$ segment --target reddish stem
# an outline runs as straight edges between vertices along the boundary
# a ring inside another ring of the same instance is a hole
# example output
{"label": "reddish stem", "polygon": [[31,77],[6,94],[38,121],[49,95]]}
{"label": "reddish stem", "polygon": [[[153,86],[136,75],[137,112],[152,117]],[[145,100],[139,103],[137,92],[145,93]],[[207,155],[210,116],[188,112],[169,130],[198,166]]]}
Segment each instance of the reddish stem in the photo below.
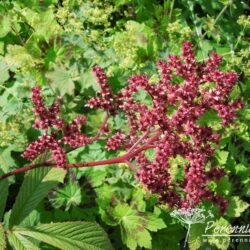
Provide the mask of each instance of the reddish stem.
{"label": "reddish stem", "polygon": [[[120,163],[125,163],[135,156],[139,153],[145,150],[150,148],[154,148],[156,146],[148,145],[147,144],[129,153],[127,153],[119,157],[114,158],[110,159],[97,161],[91,162],[68,164],[65,167],[65,169],[75,168],[86,167],[90,167],[104,165]],[[45,161],[45,162],[37,164],[35,164],[20,168],[14,170],[0,176],[0,181],[14,175],[34,169],[41,167],[49,166],[50,167],[56,167],[58,166],[54,163],[50,163],[52,162]]]}
{"label": "reddish stem", "polygon": [[137,146],[138,145],[139,145],[142,140],[146,138],[150,131],[149,130],[145,132],[136,142],[128,151],[128,153],[132,152]]}
{"label": "reddish stem", "polygon": [[[145,145],[140,147],[136,149],[133,147],[125,154],[119,157],[117,157],[110,159],[91,162],[68,164],[63,168],[66,169],[75,168],[86,167],[90,167],[104,165],[120,163],[124,163],[129,164],[130,168],[132,164],[128,161],[131,159],[141,152],[147,149],[154,148],[155,148],[155,146],[150,144],[153,142],[157,140],[161,132],[159,129],[154,136],[147,141]],[[42,162],[43,163],[34,164],[20,168],[14,170],[0,176],[0,181],[14,175],[34,169],[41,167],[47,167],[45,166],[54,167],[58,167],[57,164],[51,162],[51,158],[50,160]],[[98,139],[99,136],[102,129],[103,129],[107,122],[108,118],[108,116],[106,116],[102,125],[99,131],[95,137],[93,137],[94,140]],[[145,138],[148,133],[148,132],[143,135],[141,139],[139,139],[135,145],[136,147],[141,141],[141,140]]]}
{"label": "reddish stem", "polygon": [[137,171],[136,167],[129,161],[124,162],[131,168],[129,169],[132,169],[136,174],[137,172]]}

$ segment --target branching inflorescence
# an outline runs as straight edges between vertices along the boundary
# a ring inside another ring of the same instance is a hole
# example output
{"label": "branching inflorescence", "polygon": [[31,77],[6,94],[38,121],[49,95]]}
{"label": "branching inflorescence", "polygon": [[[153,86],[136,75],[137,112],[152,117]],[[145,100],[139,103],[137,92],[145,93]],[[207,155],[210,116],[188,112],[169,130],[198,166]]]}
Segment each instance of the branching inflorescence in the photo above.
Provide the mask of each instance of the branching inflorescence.
{"label": "branching inflorescence", "polygon": [[[50,150],[53,159],[58,167],[71,168],[69,167],[95,166],[95,162],[89,163],[82,163],[73,165],[67,163],[65,145],[75,148],[87,145],[98,139],[104,132],[107,137],[106,149],[111,150],[125,149],[127,153],[117,158],[96,162],[96,166],[111,163],[125,162],[134,170],[139,181],[153,193],[158,194],[161,202],[166,203],[172,207],[189,208],[196,206],[203,201],[209,201],[220,206],[221,212],[225,212],[228,203],[226,199],[212,192],[207,185],[210,180],[220,179],[225,173],[223,169],[216,167],[208,169],[207,164],[214,153],[214,146],[219,143],[220,135],[214,132],[213,127],[197,125],[197,120],[208,111],[216,110],[224,126],[232,123],[237,109],[243,107],[240,100],[230,101],[228,96],[237,81],[237,74],[233,72],[223,72],[218,69],[222,58],[215,53],[211,54],[208,60],[197,64],[191,42],[184,42],[181,51],[181,56],[170,55],[167,61],[158,62],[161,78],[157,84],[149,83],[149,76],[145,74],[132,75],[129,79],[129,84],[116,94],[112,93],[107,77],[103,70],[97,66],[92,69],[100,86],[98,96],[90,99],[87,104],[90,108],[99,108],[107,111],[107,116],[98,134],[91,138],[81,132],[80,128],[87,122],[84,116],[75,118],[71,124],[67,124],[60,116],[60,99],[56,99],[54,103],[48,108],[45,107],[41,96],[41,91],[39,87],[32,88],[32,97],[35,113],[38,117],[33,127],[46,131],[35,142],[31,143],[23,154],[24,157],[31,161],[46,150]],[[189,162],[184,166],[185,180],[175,181],[171,178],[169,160],[179,156],[184,158]],[[121,130],[115,131],[108,130],[107,119],[119,113],[123,113],[128,121],[129,133]],[[135,100],[134,96],[142,88],[151,98],[151,106]],[[147,158],[144,151],[152,147],[155,151],[155,156],[153,160]],[[207,87],[206,83],[213,83],[214,87]],[[135,170],[131,161],[139,166]]]}

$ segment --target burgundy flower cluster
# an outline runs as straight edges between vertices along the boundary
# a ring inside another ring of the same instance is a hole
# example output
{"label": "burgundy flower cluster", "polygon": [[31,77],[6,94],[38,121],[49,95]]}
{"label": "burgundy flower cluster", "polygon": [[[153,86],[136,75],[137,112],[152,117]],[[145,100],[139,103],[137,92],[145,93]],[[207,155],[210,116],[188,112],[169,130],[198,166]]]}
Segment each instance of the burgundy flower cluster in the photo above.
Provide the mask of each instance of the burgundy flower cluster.
{"label": "burgundy flower cluster", "polygon": [[[33,127],[38,129],[42,129],[46,132],[35,141],[30,144],[22,155],[25,159],[26,158],[31,161],[33,160],[46,151],[51,151],[52,157],[59,167],[65,167],[67,162],[66,157],[66,152],[63,145],[68,145],[73,148],[83,146],[89,143],[92,140],[80,131],[80,127],[86,122],[86,117],[83,116],[75,118],[72,123],[68,124],[62,119],[60,117],[60,98],[57,98],[51,106],[47,108],[45,107],[43,99],[41,95],[41,91],[40,87],[34,87],[32,90],[32,99],[34,107],[34,112],[38,117],[35,121]],[[62,134],[62,138],[60,138],[60,134]]]}
{"label": "burgundy flower cluster", "polygon": [[[214,146],[219,143],[220,135],[214,131],[212,127],[197,124],[198,119],[207,112],[212,110],[216,111],[223,125],[231,124],[236,115],[236,111],[243,106],[241,100],[230,101],[229,95],[238,78],[235,72],[224,72],[219,69],[222,58],[214,52],[204,63],[196,62],[191,42],[184,42],[181,51],[181,56],[170,55],[167,61],[159,61],[157,64],[161,78],[156,84],[151,83],[147,74],[132,75],[128,81],[128,85],[114,95],[108,83],[108,79],[103,70],[97,66],[92,69],[100,86],[98,96],[90,99],[87,104],[90,108],[99,108],[105,110],[111,119],[119,113],[124,114],[127,120],[129,131],[116,131],[112,134],[104,133],[108,136],[106,146],[107,150],[118,150],[122,148],[127,150],[127,155],[120,159],[126,161],[134,159],[139,168],[137,175],[140,182],[152,192],[159,195],[160,201],[176,207],[189,208],[196,206],[203,201],[210,201],[220,207],[221,212],[225,212],[228,203],[226,199],[212,192],[208,187],[208,181],[220,179],[225,173],[221,168],[215,167],[210,168],[206,167],[214,152]],[[80,131],[80,127],[86,122],[86,117],[79,117],[73,120],[71,124],[66,124],[60,117],[60,107],[58,98],[49,108],[45,107],[40,94],[40,89],[36,87],[33,92],[34,111],[38,117],[34,126],[45,130],[45,134],[40,137],[28,147],[23,156],[30,160],[35,159],[39,154],[47,149],[51,150],[53,158],[59,166],[65,166],[66,160],[64,143],[74,148],[86,145],[94,141]],[[184,166],[184,179],[176,181],[172,179],[169,170],[170,160],[178,156],[184,158],[189,163]],[[147,105],[137,100],[134,95],[140,90],[145,91],[151,98],[152,105]],[[155,151],[154,160],[148,159],[143,151],[153,147]],[[207,87],[210,82],[215,87]],[[49,134],[49,128],[54,130]]]}
{"label": "burgundy flower cluster", "polygon": [[121,132],[122,131],[117,131],[116,133],[107,140],[106,148],[109,150],[116,150],[120,148],[125,146],[126,140],[126,134]]}
{"label": "burgundy flower cluster", "polygon": [[41,136],[36,140],[36,141],[30,144],[26,150],[22,155],[24,157],[31,161],[33,160],[43,152],[46,150],[51,150],[53,157],[53,159],[57,162],[58,166],[64,166],[66,163],[66,156],[65,151],[58,143],[56,139],[56,135],[55,134],[51,134],[51,135],[46,134]]}
{"label": "burgundy flower cluster", "polygon": [[[115,150],[121,147],[128,148],[138,140],[142,132],[156,130],[161,132],[153,144],[156,152],[154,161],[150,161],[143,153],[137,154],[136,161],[139,166],[138,179],[152,192],[160,195],[160,200],[167,203],[171,206],[184,207],[193,207],[204,201],[210,201],[220,206],[222,213],[226,210],[227,200],[213,193],[208,187],[208,181],[217,180],[226,173],[219,168],[214,167],[209,170],[205,168],[206,164],[214,154],[214,145],[218,143],[220,135],[214,132],[211,127],[198,125],[197,120],[208,111],[215,110],[220,118],[223,125],[231,124],[236,114],[236,110],[242,107],[242,102],[238,100],[231,102],[228,97],[238,78],[237,74],[233,72],[222,72],[219,68],[222,57],[213,52],[204,63],[196,62],[191,42],[184,42],[181,51],[181,56],[170,55],[167,61],[158,61],[161,78],[157,84],[149,83],[149,77],[145,74],[132,75],[129,79],[129,84],[116,95],[111,94],[107,84],[107,78],[103,76],[103,71],[95,66],[95,72],[100,72],[98,81],[102,88],[101,96],[95,104],[96,98],[90,99],[91,106],[111,111],[112,113],[121,112],[125,113],[130,129],[128,138],[122,131],[117,132],[108,142],[107,148]],[[185,179],[176,183],[172,181],[169,172],[169,159],[177,156],[181,156],[190,162],[185,168]],[[135,100],[134,95],[140,89],[146,91],[152,99],[152,107],[148,106]],[[206,83],[214,83],[214,88],[206,87]],[[112,97],[110,102],[105,106],[107,96]],[[124,145],[124,139],[129,140]],[[169,110],[176,110],[173,114]]]}
{"label": "burgundy flower cluster", "polygon": [[39,129],[47,129],[50,127],[56,126],[56,127],[60,128],[63,126],[63,122],[60,118],[59,120],[58,114],[60,113],[60,98],[57,98],[52,105],[48,108],[45,107],[41,94],[41,90],[40,87],[34,87],[32,90],[32,99],[34,107],[33,109],[34,113],[39,117],[35,120],[33,127]]}
{"label": "burgundy flower cluster", "polygon": [[100,67],[96,66],[92,70],[95,75],[100,87],[100,92],[99,90],[100,97],[95,97],[89,100],[87,106],[91,107],[91,108],[95,107],[99,108],[103,108],[105,110],[109,111],[110,113],[114,113],[115,108],[113,104],[114,100],[113,94],[112,93],[108,85],[108,80],[106,75],[102,69]]}

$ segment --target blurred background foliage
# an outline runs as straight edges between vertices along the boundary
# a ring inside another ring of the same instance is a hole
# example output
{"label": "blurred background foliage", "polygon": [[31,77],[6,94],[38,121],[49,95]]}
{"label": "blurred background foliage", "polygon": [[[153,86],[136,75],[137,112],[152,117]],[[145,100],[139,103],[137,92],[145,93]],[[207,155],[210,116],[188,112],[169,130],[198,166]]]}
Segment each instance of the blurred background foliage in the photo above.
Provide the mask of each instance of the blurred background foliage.
{"label": "blurred background foliage", "polygon": [[[223,56],[223,70],[236,70],[239,76],[239,85],[232,91],[231,98],[241,97],[245,102],[245,108],[239,112],[238,117],[233,125],[226,128],[219,147],[216,151],[214,162],[227,170],[227,175],[217,182],[210,182],[210,188],[230,199],[229,209],[222,218],[217,209],[210,204],[203,204],[202,207],[211,209],[215,215],[218,224],[246,225],[249,221],[250,213],[247,205],[250,200],[250,142],[249,138],[250,116],[249,98],[250,94],[249,40],[250,30],[249,5],[247,0],[164,0],[61,0],[24,0],[8,1],[0,1],[0,162],[1,172],[7,172],[28,163],[20,156],[27,145],[40,134],[31,127],[34,119],[30,98],[30,89],[35,85],[42,86],[47,104],[51,103],[56,95],[62,95],[63,108],[62,113],[66,120],[71,119],[78,114],[88,115],[88,122],[85,128],[87,133],[94,134],[98,129],[105,115],[100,111],[92,111],[85,107],[86,100],[95,95],[98,86],[91,72],[91,67],[97,64],[104,68],[110,78],[112,89],[116,91],[125,86],[129,75],[140,72],[148,73],[152,82],[159,78],[154,63],[172,53],[179,53],[181,43],[186,40],[192,41],[195,46],[198,60],[203,62],[213,50]],[[152,249],[156,250],[181,249],[185,235],[185,226],[170,217],[168,207],[157,204],[157,199],[141,187],[127,166],[123,164],[119,165],[72,170],[68,173],[64,184],[59,184],[38,207],[34,216],[41,222],[54,222],[80,220],[97,221],[102,225],[108,234],[115,249]],[[73,163],[111,158],[115,153],[104,150],[105,142],[101,140],[91,145],[72,151],[68,156],[69,161]],[[246,243],[221,243],[212,239],[203,244],[201,236],[203,225],[198,224],[193,227],[189,241],[189,249],[248,249]],[[24,175],[18,175],[10,179],[9,194],[6,212],[11,208]],[[126,120],[121,115],[108,120],[114,130],[126,126]],[[178,179],[178,166],[185,164],[181,159],[173,160],[170,174]],[[220,129],[219,121],[211,114],[204,118],[203,122]],[[143,101],[146,97],[143,93],[137,97]]]}

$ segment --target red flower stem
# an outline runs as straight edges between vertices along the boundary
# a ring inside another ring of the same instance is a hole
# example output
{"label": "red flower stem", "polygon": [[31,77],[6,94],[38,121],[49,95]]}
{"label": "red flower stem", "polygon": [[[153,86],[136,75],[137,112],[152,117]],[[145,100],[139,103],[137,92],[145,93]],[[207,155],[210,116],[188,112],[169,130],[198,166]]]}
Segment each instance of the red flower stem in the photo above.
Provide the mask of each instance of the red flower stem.
{"label": "red flower stem", "polygon": [[156,132],[154,136],[147,141],[146,145],[148,145],[148,146],[155,141],[156,141],[162,132],[160,129],[158,130],[156,130]]}
{"label": "red flower stem", "polygon": [[[65,167],[65,169],[75,168],[86,167],[90,167],[104,165],[120,163],[127,163],[130,159],[134,157],[139,153],[145,150],[150,148],[154,148],[156,146],[147,145],[147,144],[143,146],[130,153],[127,153],[119,157],[114,158],[110,159],[97,161],[91,162],[68,164]],[[54,163],[50,163],[52,162],[44,161],[46,162],[31,165],[24,167],[16,169],[0,176],[0,181],[9,177],[15,175],[19,173],[26,172],[28,171],[36,168],[49,166],[50,167],[59,167]]]}
{"label": "red flower stem", "polygon": [[150,131],[149,130],[145,132],[137,141],[128,151],[128,153],[132,152],[137,146],[138,145],[139,145],[141,141],[145,138],[146,138]]}
{"label": "red flower stem", "polygon": [[136,174],[137,172],[137,171],[136,167],[129,161],[124,162],[131,168],[129,169],[132,169]]}

